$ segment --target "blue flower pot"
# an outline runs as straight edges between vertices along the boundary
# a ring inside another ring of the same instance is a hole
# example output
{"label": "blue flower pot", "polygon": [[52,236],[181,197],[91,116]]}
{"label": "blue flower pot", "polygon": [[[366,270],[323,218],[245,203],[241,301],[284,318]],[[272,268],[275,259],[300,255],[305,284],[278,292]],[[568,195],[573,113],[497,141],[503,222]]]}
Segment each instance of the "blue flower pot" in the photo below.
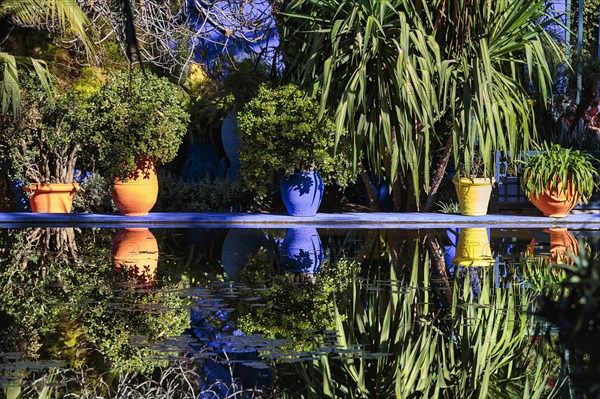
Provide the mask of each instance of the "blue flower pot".
{"label": "blue flower pot", "polygon": [[280,189],[283,201],[290,216],[315,216],[322,201],[324,190],[324,183],[318,172],[298,172],[283,177],[280,182]]}
{"label": "blue flower pot", "polygon": [[281,244],[279,250],[280,254],[279,258],[281,267],[284,271],[292,273],[317,273],[320,269],[320,267],[324,260],[324,255],[323,246],[316,228],[307,227],[303,228],[296,228],[288,229],[285,238]]}

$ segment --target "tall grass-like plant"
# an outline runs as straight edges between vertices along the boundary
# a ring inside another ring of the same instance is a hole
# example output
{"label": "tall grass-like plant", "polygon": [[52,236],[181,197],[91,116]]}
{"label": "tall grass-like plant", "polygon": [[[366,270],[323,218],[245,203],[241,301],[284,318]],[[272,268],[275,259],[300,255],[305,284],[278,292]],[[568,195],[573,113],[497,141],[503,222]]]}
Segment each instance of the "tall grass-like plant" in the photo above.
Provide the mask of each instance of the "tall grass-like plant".
{"label": "tall grass-like plant", "polygon": [[[439,398],[487,398],[491,397],[524,398],[553,397],[557,391],[546,386],[552,364],[546,363],[544,343],[535,341],[536,333],[529,327],[527,307],[533,302],[534,292],[516,292],[520,288],[517,284],[507,288],[496,288],[493,274],[485,270],[470,269],[465,273],[456,276],[452,289],[452,299],[448,307],[440,310],[435,304],[438,300],[431,294],[428,267],[423,268],[417,250],[405,276],[396,276],[392,265],[389,282],[379,278],[355,281],[350,304],[346,306],[341,298],[337,298],[334,310],[338,338],[335,344],[339,351],[323,353],[311,363],[298,366],[307,388],[303,394],[294,397],[313,398],[336,397],[355,398],[407,398],[416,397]],[[430,262],[425,254],[425,266]],[[422,277],[425,285],[419,286]]]}
{"label": "tall grass-like plant", "polygon": [[[525,89],[525,83],[532,79],[540,96],[545,98],[550,76],[547,59],[549,53],[558,57],[560,53],[543,28],[553,20],[547,14],[546,1],[513,0],[465,2],[461,0],[423,2],[380,0],[345,1],[341,0],[292,0],[286,10],[286,19],[284,59],[289,67],[291,77],[310,90],[312,95],[320,99],[322,111],[334,108],[338,139],[346,128],[355,147],[354,164],[359,162],[358,152],[364,147],[367,160],[374,172],[382,170],[396,182],[394,189],[401,189],[400,180],[408,187],[407,208],[430,209],[452,151],[456,164],[463,164],[468,173],[477,148],[484,155],[500,149],[515,154],[528,148],[532,135],[533,103]],[[485,174],[491,174],[492,160],[485,157]]]}

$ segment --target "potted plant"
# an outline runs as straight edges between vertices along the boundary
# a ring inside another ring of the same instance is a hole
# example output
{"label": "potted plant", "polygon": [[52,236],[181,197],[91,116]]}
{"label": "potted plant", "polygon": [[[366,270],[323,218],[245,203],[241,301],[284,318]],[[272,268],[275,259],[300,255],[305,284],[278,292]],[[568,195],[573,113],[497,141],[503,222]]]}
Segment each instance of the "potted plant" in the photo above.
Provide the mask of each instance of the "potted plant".
{"label": "potted plant", "polygon": [[319,105],[293,83],[273,89],[265,85],[261,86],[256,97],[249,102],[238,117],[238,125],[240,132],[240,150],[241,172],[251,188],[256,189],[259,195],[266,195],[266,182],[271,171],[281,172],[280,189],[283,200],[289,214],[295,216],[315,216],[321,202],[324,190],[324,178],[328,181],[335,180],[338,185],[343,186],[347,184],[352,172],[347,155],[340,145],[336,153],[335,148],[335,138],[336,126],[328,116],[319,117]]}
{"label": "potted plant", "polygon": [[460,211],[462,215],[475,216],[482,216],[487,214],[488,207],[493,186],[495,179],[490,176],[485,166],[491,163],[485,163],[483,158],[481,152],[477,150],[470,152],[466,150],[461,151],[463,163],[461,163],[457,174],[453,179],[459,201]]}
{"label": "potted plant", "polygon": [[589,154],[576,150],[561,147],[559,144],[552,144],[544,143],[539,152],[526,160],[521,183],[523,190],[533,203],[545,216],[556,217],[565,217],[579,201],[587,203],[594,191],[600,188],[600,175],[597,168],[592,162],[600,162]]}
{"label": "potted plant", "polygon": [[158,191],[158,182],[156,174],[156,166],[171,161],[176,155],[187,129],[189,117],[177,87],[166,79],[157,76],[149,72],[145,74],[138,70],[122,70],[113,72],[99,91],[91,96],[84,110],[87,126],[91,131],[90,146],[95,148],[95,157],[102,169],[114,180],[111,193],[116,206],[122,214],[130,216],[145,215],[150,211],[156,202]]}
{"label": "potted plant", "polygon": [[53,87],[48,92],[35,83],[32,77],[23,79],[22,110],[18,119],[9,114],[3,115],[0,130],[1,153],[8,161],[13,180],[23,181],[23,189],[30,194],[29,200],[33,212],[66,213],[70,212],[75,192],[81,188],[76,181],[76,165],[82,148],[81,143],[85,141],[85,131],[80,129],[77,117],[76,99],[72,91],[60,96]]}

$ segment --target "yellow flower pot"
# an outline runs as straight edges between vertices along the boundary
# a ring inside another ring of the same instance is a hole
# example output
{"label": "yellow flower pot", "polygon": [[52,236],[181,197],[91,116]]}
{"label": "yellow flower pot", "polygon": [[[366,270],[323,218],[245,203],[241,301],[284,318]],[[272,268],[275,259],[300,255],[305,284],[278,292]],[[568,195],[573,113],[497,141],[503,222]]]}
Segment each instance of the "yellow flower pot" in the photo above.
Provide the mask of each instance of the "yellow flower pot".
{"label": "yellow flower pot", "polygon": [[488,234],[486,228],[461,228],[455,255],[452,261],[453,264],[459,266],[491,266],[496,262],[492,256]]}
{"label": "yellow flower pot", "polygon": [[459,183],[456,175],[453,179],[458,197],[459,201],[460,209],[462,215],[475,216],[481,216],[486,215],[492,190],[492,186],[494,183],[494,179],[486,178],[461,178]]}

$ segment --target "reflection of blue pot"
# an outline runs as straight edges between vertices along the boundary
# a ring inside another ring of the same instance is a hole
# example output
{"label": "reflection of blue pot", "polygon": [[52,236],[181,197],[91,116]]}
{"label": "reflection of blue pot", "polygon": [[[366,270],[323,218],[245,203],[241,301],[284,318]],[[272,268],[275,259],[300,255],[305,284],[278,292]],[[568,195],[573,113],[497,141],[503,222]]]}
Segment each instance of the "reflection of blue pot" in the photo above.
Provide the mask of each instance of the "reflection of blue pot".
{"label": "reflection of blue pot", "polygon": [[30,204],[29,199],[26,193],[22,188],[24,184],[24,182],[20,180],[11,180],[11,188],[13,192],[15,198],[16,206],[16,212],[31,212],[31,208]]}
{"label": "reflection of blue pot", "polygon": [[317,273],[324,259],[324,253],[322,243],[316,228],[306,227],[304,228],[296,228],[288,229],[285,238],[280,246],[280,261],[282,269],[287,272],[296,273]]}
{"label": "reflection of blue pot", "polygon": [[318,172],[298,172],[291,175],[284,176],[280,182],[280,189],[283,201],[290,216],[314,216],[317,212],[322,200],[324,191],[324,184]]}

